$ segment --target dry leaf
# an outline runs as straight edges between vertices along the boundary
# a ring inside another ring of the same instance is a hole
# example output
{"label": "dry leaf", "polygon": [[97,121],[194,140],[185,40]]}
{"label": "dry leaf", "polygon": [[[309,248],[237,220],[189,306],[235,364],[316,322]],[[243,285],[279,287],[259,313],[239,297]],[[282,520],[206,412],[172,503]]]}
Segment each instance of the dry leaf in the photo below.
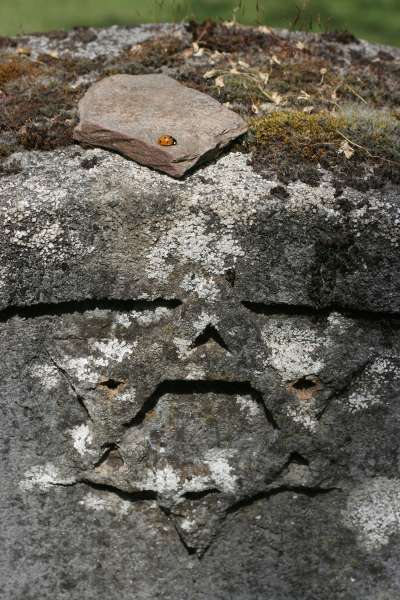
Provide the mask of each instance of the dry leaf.
{"label": "dry leaf", "polygon": [[306,100],[310,99],[311,96],[305,90],[301,90],[301,91],[298,97],[296,98],[299,100]]}
{"label": "dry leaf", "polygon": [[219,88],[223,88],[225,84],[224,85],[224,80],[223,76],[220,76],[216,78],[214,84],[215,82],[215,86]]}
{"label": "dry leaf", "polygon": [[350,159],[353,155],[354,154],[354,150],[350,144],[345,140],[340,144],[340,147],[338,151],[339,154],[343,154],[347,158],[345,159]]}
{"label": "dry leaf", "polygon": [[217,71],[216,72],[215,68],[204,73],[203,77],[204,79],[208,79],[212,78],[216,75]]}
{"label": "dry leaf", "polygon": [[244,61],[243,60],[239,60],[238,63],[238,65],[245,69],[251,68],[250,67],[250,65]]}
{"label": "dry leaf", "polygon": [[204,53],[204,48],[201,48],[197,42],[193,42],[192,44],[193,54],[194,57],[201,57]]}
{"label": "dry leaf", "polygon": [[304,50],[306,46],[305,45],[303,42],[299,41],[294,45],[300,50]]}
{"label": "dry leaf", "polygon": [[232,67],[229,72],[232,74],[239,75],[240,75],[240,72],[234,67]]}
{"label": "dry leaf", "polygon": [[17,47],[16,49],[16,53],[20,55],[25,55],[29,56],[31,53],[31,49],[26,47]]}
{"label": "dry leaf", "polygon": [[283,100],[283,98],[280,94],[276,92],[272,92],[270,95],[270,98],[271,100],[274,104],[278,105],[282,104]]}
{"label": "dry leaf", "polygon": [[253,103],[251,107],[252,112],[255,114],[259,114],[260,111],[258,106],[254,103]]}
{"label": "dry leaf", "polygon": [[265,85],[268,83],[269,79],[269,73],[265,72],[259,72],[258,75],[259,78],[263,83]]}
{"label": "dry leaf", "polygon": [[261,33],[271,34],[271,28],[266,26],[259,26],[258,29]]}
{"label": "dry leaf", "polygon": [[276,55],[273,55],[270,60],[272,64],[273,63],[280,65],[281,63],[281,62]]}
{"label": "dry leaf", "polygon": [[307,113],[311,113],[314,109],[314,106],[307,106],[303,108],[303,112]]}

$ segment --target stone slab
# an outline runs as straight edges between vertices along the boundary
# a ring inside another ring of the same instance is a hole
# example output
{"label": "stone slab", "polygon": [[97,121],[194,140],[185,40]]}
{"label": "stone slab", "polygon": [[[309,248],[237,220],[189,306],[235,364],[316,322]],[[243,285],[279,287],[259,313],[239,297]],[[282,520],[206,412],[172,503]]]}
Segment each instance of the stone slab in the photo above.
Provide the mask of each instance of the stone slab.
{"label": "stone slab", "polygon": [[[313,600],[397,600],[400,596],[400,433],[400,210],[398,185],[384,177],[382,186],[357,189],[344,180],[339,194],[333,171],[324,169],[312,184],[295,178],[283,184],[272,169],[264,176],[255,171],[249,153],[229,152],[180,181],[104,149],[68,146],[12,153],[0,174],[0,482],[0,574],[1,600]],[[99,57],[89,79],[95,82],[118,50],[152,34],[157,48],[165,48],[160,30],[144,27],[97,30],[97,40],[82,42],[75,31],[58,41],[54,34],[9,41],[20,47],[31,46],[33,58],[43,51],[58,52],[59,86],[82,83],[82,76],[62,54]],[[327,39],[304,33],[272,32],[278,58],[291,47],[305,59],[311,50],[327,51]],[[384,49],[365,43],[328,43],[341,67],[354,53],[379,66]],[[187,76],[194,83],[214,58],[211,52],[168,67],[176,78]],[[235,42],[243,59],[242,29],[230,28],[223,42]],[[13,91],[32,96],[32,79],[23,79]],[[10,128],[0,132],[0,143],[15,135]],[[275,51],[269,46],[261,56],[266,64]],[[175,35],[176,25],[161,30]],[[94,32],[81,32],[88,41]]]}
{"label": "stone slab", "polygon": [[[207,95],[182,85],[173,79],[163,75],[153,74],[136,76],[124,75],[117,75],[105,78],[92,86],[79,103],[80,122],[74,133],[75,139],[90,145],[99,146],[115,150],[140,163],[164,172],[174,177],[181,177],[196,164],[216,153],[234,139],[246,132],[247,123],[238,115]],[[170,136],[176,142],[172,145],[160,145],[159,141],[162,136]]]}

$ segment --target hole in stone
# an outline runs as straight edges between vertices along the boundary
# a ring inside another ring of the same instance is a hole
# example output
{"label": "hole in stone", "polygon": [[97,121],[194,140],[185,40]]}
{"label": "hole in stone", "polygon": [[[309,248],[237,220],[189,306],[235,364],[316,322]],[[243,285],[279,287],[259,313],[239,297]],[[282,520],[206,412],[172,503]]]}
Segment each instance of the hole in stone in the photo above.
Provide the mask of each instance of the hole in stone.
{"label": "hole in stone", "polygon": [[300,454],[295,451],[290,454],[290,456],[288,462],[289,465],[292,464],[302,465],[309,466],[309,460],[304,457]]}
{"label": "hole in stone", "polygon": [[316,384],[315,380],[307,378],[307,376],[304,376],[292,384],[292,387],[298,390],[304,390],[312,388],[314,388]]}
{"label": "hole in stone", "polygon": [[110,378],[105,380],[98,383],[97,388],[102,390],[111,398],[118,395],[125,388],[127,384],[127,380],[121,380]]}
{"label": "hole in stone", "polygon": [[196,348],[201,346],[212,340],[225,350],[229,352],[229,348],[219,333],[210,323],[196,338],[191,346],[192,349]]}
{"label": "hole in stone", "polygon": [[299,400],[305,401],[310,400],[318,393],[321,388],[320,382],[318,378],[314,376],[306,375],[292,382],[288,385],[288,389],[290,393],[294,394]]}
{"label": "hole in stone", "polygon": [[200,500],[209,495],[218,494],[221,492],[216,488],[209,488],[204,490],[191,492],[185,492],[182,497],[186,499],[194,501],[196,500]]}
{"label": "hole in stone", "polygon": [[124,465],[124,461],[121,455],[118,446],[114,443],[104,445],[105,451],[100,460],[96,463],[95,468],[97,468],[103,465],[113,469],[113,470],[117,470]]}
{"label": "hole in stone", "polygon": [[120,380],[116,380],[111,378],[105,381],[99,383],[98,385],[101,386],[107,387],[108,389],[113,390],[117,389],[120,386],[124,384],[124,382]]}

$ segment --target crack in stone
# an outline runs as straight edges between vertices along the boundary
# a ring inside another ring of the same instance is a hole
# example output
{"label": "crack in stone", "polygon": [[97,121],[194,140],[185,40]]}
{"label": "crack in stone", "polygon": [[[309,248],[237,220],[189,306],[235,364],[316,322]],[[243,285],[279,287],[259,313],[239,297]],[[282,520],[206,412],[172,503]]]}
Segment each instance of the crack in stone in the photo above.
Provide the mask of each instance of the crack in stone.
{"label": "crack in stone", "polygon": [[[76,313],[82,314],[89,311],[100,310],[108,310],[122,312],[153,310],[159,307],[174,309],[184,304],[180,299],[172,298],[157,298],[152,300],[140,299],[112,299],[108,298],[88,299],[59,302],[40,303],[28,305],[12,305],[0,310],[0,322],[6,322],[15,317],[31,319],[49,316],[60,316]],[[240,302],[248,310],[257,314],[274,315],[312,316],[326,318],[331,312],[336,312],[354,319],[372,321],[388,321],[400,324],[400,313],[356,308],[333,303],[325,306],[317,307],[302,305],[282,303],[267,303],[247,301]]]}
{"label": "crack in stone", "polygon": [[226,513],[229,514],[238,512],[242,508],[249,506],[260,500],[267,499],[271,497],[282,493],[291,492],[303,495],[310,497],[314,497],[320,495],[325,495],[336,491],[339,492],[343,492],[342,488],[338,487],[332,487],[324,488],[317,486],[297,486],[284,485],[268,490],[259,492],[253,495],[244,498],[227,508]]}
{"label": "crack in stone", "polygon": [[93,420],[85,404],[83,397],[79,393],[76,388],[70,376],[65,369],[62,368],[56,361],[47,349],[45,349],[45,353],[46,353],[49,359],[54,366],[62,376],[67,383],[67,384],[73,392],[76,397],[77,401],[84,411],[88,419]]}
{"label": "crack in stone", "polygon": [[268,303],[245,301],[240,302],[245,308],[254,313],[269,316],[277,315],[318,317],[326,319],[331,313],[335,312],[356,320],[366,320],[371,322],[388,321],[400,324],[400,314],[386,311],[376,311],[356,308],[349,306],[344,306],[333,303],[322,307],[314,307],[307,305],[299,305],[283,303]]}
{"label": "crack in stone", "polygon": [[[71,487],[83,484],[95,490],[108,492],[117,495],[121,500],[133,503],[151,501],[156,501],[158,509],[164,514],[173,526],[179,540],[189,556],[196,555],[199,560],[203,558],[208,550],[220,535],[227,518],[231,514],[235,514],[244,508],[261,500],[265,500],[282,493],[290,492],[307,496],[311,498],[321,495],[326,495],[333,492],[343,492],[342,488],[334,486],[323,488],[319,486],[301,486],[281,485],[275,488],[259,492],[243,498],[225,508],[219,520],[219,524],[214,535],[208,544],[199,547],[188,544],[181,532],[174,518],[175,514],[172,509],[159,503],[159,494],[152,490],[142,490],[134,492],[128,492],[110,484],[98,484],[84,477],[72,482],[63,483],[59,482],[51,482],[50,485],[57,487]],[[208,496],[222,493],[216,488],[211,488],[198,492],[186,492],[183,497],[192,501],[200,501]],[[308,464],[308,460],[294,451],[277,475],[276,480],[290,464],[294,463]]]}
{"label": "crack in stone", "polygon": [[62,316],[68,314],[78,313],[81,314],[89,311],[100,310],[109,310],[119,312],[124,312],[154,310],[157,308],[162,307],[173,309],[178,307],[182,304],[182,300],[159,298],[153,300],[137,299],[114,299],[104,298],[102,299],[89,299],[68,301],[57,303],[40,303],[27,306],[10,306],[0,310],[0,322],[6,322],[15,317],[27,318],[31,319],[40,317],[51,316]]}
{"label": "crack in stone", "polygon": [[373,355],[375,356],[369,358],[360,365],[353,370],[349,375],[344,385],[337,391],[333,395],[328,398],[325,405],[315,416],[316,420],[320,421],[326,412],[332,404],[334,400],[342,396],[348,391],[353,384],[365,371],[375,360],[377,356]]}
{"label": "crack in stone", "polygon": [[241,395],[250,395],[261,407],[268,422],[275,430],[280,429],[270,410],[265,405],[262,394],[257,390],[247,381],[206,380],[165,380],[158,385],[155,390],[144,402],[140,411],[132,419],[123,425],[127,428],[140,425],[148,412],[154,409],[161,397],[167,394],[181,395],[186,394],[206,394],[210,393],[221,394],[232,396]]}

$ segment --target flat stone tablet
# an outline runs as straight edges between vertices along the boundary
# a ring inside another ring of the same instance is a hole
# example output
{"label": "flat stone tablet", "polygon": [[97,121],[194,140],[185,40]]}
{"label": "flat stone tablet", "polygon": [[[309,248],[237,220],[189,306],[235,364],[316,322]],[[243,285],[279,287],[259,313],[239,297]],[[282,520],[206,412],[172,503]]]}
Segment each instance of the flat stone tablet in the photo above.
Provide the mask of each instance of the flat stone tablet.
{"label": "flat stone tablet", "polygon": [[216,152],[247,130],[247,124],[240,116],[225,107],[212,97],[182,85],[173,79],[159,74],[137,76],[125,75],[115,75],[104,79],[91,86],[79,104],[80,122],[74,132],[74,139],[90,145],[113,149],[140,163],[167,173],[174,177],[180,177],[200,161]]}

